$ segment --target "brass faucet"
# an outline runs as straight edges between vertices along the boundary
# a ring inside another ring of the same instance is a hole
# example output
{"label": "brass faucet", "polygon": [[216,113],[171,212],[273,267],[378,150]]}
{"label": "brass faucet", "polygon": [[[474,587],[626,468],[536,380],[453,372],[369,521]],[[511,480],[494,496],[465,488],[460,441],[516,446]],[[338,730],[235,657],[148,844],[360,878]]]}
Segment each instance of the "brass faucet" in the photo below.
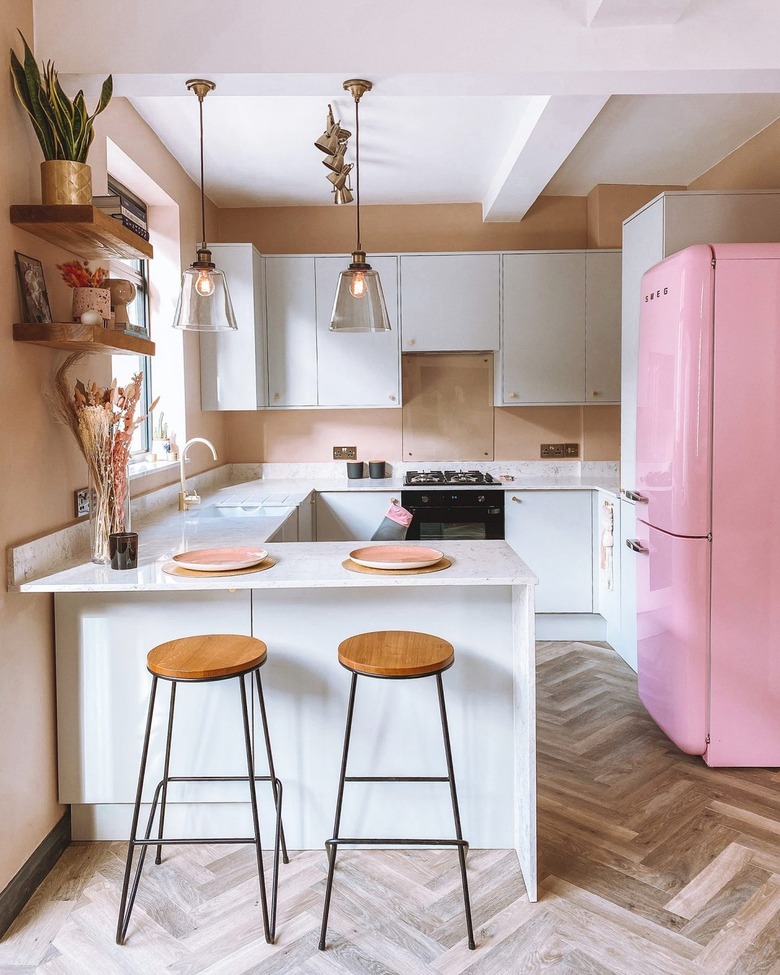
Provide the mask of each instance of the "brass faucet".
{"label": "brass faucet", "polygon": [[202,500],[195,489],[192,494],[187,495],[185,476],[185,466],[187,450],[191,445],[197,442],[207,445],[211,451],[215,461],[217,458],[217,453],[215,448],[211,442],[203,438],[196,437],[187,441],[182,448],[180,456],[180,491],[178,497],[178,507],[179,511],[185,511],[192,505],[197,505]]}

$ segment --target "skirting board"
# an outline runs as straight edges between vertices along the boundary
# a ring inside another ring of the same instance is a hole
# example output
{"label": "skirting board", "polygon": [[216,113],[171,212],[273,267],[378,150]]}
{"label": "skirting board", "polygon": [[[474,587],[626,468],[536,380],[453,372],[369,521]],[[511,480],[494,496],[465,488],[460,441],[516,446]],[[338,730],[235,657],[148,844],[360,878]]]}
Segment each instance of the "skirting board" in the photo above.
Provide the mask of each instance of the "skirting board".
{"label": "skirting board", "polygon": [[69,807],[63,816],[0,894],[0,939],[3,936],[71,842],[71,816]]}
{"label": "skirting board", "polygon": [[603,616],[596,614],[574,613],[568,614],[536,613],[536,640],[599,641],[606,641],[606,622]]}

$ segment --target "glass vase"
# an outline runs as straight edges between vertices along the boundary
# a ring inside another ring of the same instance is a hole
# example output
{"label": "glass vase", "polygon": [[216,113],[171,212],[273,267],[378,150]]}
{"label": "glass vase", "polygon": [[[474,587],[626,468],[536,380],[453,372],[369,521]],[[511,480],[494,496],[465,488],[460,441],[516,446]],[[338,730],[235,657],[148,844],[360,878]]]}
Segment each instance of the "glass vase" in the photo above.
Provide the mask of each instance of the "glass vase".
{"label": "glass vase", "polygon": [[90,470],[89,491],[90,557],[94,564],[110,564],[109,535],[114,532],[130,531],[130,507],[129,484],[127,465],[118,470],[108,467],[104,476],[96,477]]}

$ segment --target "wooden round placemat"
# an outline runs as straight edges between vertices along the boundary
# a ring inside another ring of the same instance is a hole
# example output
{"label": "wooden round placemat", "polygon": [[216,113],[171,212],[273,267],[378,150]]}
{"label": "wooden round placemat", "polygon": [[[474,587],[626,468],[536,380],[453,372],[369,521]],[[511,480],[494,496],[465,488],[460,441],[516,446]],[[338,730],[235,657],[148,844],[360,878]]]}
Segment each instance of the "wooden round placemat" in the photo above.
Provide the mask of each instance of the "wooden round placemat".
{"label": "wooden round placemat", "polygon": [[168,574],[181,577],[217,578],[248,574],[263,571],[272,567],[277,563],[273,558],[268,557],[256,565],[240,569],[231,570],[209,571],[192,570],[180,566],[172,562],[167,563],[162,567],[162,571]]}
{"label": "wooden round placemat", "polygon": [[409,569],[378,569],[360,565],[354,562],[349,558],[342,562],[342,567],[350,571],[359,573],[381,575],[409,575],[436,572],[451,567],[452,561],[446,555],[433,565],[421,568]]}

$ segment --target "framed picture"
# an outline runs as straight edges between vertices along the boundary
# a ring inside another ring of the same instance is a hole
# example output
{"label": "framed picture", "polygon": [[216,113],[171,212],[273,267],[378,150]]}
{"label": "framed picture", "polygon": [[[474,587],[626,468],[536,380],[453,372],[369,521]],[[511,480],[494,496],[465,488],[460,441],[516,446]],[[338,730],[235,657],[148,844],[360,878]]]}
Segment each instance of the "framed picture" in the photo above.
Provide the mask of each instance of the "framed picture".
{"label": "framed picture", "polygon": [[23,321],[29,323],[51,323],[52,319],[41,262],[25,255],[15,252],[16,266],[21,290]]}

